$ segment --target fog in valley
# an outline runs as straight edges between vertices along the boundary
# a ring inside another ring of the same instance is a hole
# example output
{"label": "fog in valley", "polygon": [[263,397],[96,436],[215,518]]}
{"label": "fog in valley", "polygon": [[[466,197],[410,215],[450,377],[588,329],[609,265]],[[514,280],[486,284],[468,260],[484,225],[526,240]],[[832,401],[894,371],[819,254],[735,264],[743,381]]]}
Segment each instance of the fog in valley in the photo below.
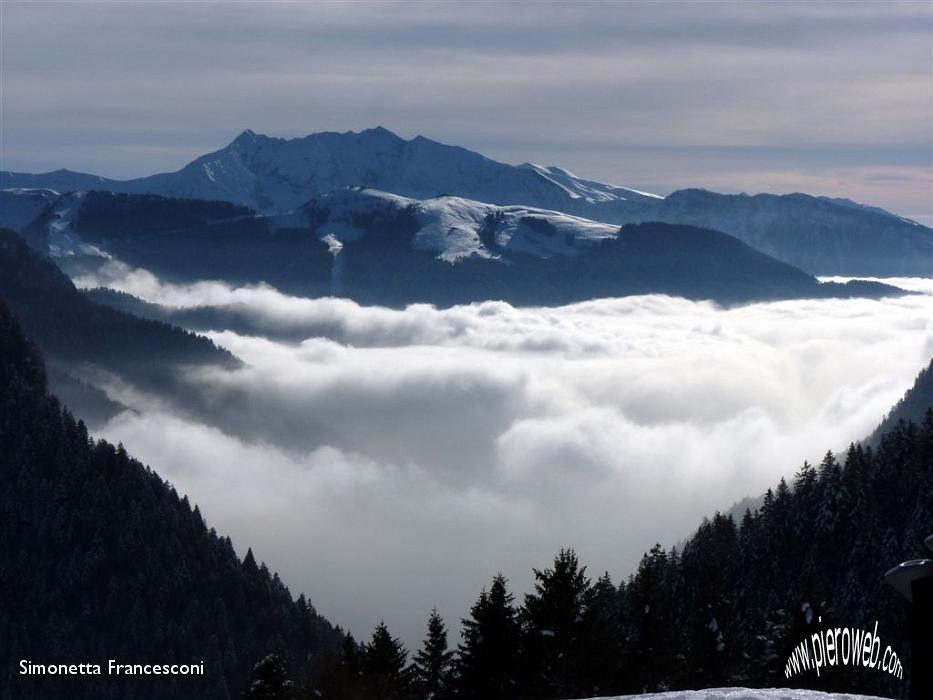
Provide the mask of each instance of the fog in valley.
{"label": "fog in valley", "polygon": [[244,360],[243,368],[187,370],[190,393],[183,402],[145,394],[113,378],[98,378],[110,395],[133,409],[118,415],[96,432],[119,442],[198,504],[209,524],[230,535],[241,557],[249,546],[297,593],[306,591],[321,613],[364,638],[381,619],[411,646],[420,641],[428,612],[436,604],[453,628],[497,570],[505,574],[517,594],[529,589],[532,566],[544,567],[561,547],[574,546],[594,577],[607,570],[617,582],[656,541],[670,546],[688,535],[704,517],[792,476],[800,464],[869,434],[933,354],[931,280],[892,281],[924,293],[882,300],[836,299],[785,301],[732,308],[662,296],[604,299],[557,308],[518,308],[494,301],[441,310],[421,304],[398,310],[362,306],[346,300],[289,298],[268,287],[237,288],[212,282],[177,287],[115,263],[78,284],[108,286],[172,308],[214,307],[218,319],[236,317],[238,332],[219,324],[206,334]]}

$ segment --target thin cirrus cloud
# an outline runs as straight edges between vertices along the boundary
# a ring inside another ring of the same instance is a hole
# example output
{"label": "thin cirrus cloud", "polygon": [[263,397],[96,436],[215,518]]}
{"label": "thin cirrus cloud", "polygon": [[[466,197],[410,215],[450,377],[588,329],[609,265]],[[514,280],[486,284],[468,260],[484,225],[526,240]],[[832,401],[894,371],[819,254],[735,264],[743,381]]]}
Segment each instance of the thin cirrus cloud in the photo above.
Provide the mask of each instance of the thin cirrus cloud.
{"label": "thin cirrus cloud", "polygon": [[[469,5],[418,3],[228,3],[8,3],[3,8],[3,168],[32,171],[67,167],[118,178],[176,169],[196,156],[222,146],[245,127],[274,135],[295,136],[321,130],[356,130],[382,124],[406,136],[423,135],[472,148],[504,161],[555,163],[590,177],[666,193],[679,187],[704,186],[729,191],[804,191],[857,198],[930,223],[933,47],[930,40],[931,9],[927,3],[865,3],[842,5],[803,3],[576,3],[572,5],[516,3]],[[875,177],[881,172],[900,179],[898,184]]]}
{"label": "thin cirrus cloud", "polygon": [[410,644],[417,644],[427,610],[437,604],[454,627],[485,583],[500,569],[520,592],[528,589],[531,566],[543,566],[560,547],[575,546],[596,575],[606,569],[618,580],[632,571],[641,553],[658,541],[670,545],[686,536],[704,516],[793,475],[799,464],[868,434],[933,354],[929,280],[900,280],[926,293],[882,300],[798,300],[730,308],[656,295],[592,301],[559,308],[518,308],[494,301],[441,310],[422,304],[395,311],[336,299],[297,299],[265,287],[234,288],[217,282],[178,287],[116,265],[102,278],[78,280],[85,285],[102,283],[175,307],[204,307],[252,318],[252,331],[231,332],[220,324],[209,335],[246,361],[241,370],[194,370],[186,376],[193,389],[183,406],[170,405],[111,383],[108,390],[134,407],[101,428],[102,435],[118,441],[199,503],[210,524],[231,535],[239,552],[251,545],[297,591],[308,592],[323,614],[364,636],[382,618]]}

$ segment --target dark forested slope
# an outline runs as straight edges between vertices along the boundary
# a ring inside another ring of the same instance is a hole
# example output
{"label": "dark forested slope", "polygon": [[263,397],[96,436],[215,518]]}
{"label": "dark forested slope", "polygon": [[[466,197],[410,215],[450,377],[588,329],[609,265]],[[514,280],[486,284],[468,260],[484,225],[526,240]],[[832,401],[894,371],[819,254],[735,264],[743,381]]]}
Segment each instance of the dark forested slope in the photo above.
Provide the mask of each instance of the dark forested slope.
{"label": "dark forested slope", "polygon": [[[22,700],[89,699],[227,699],[240,695],[254,662],[270,651],[279,651],[296,669],[311,654],[338,644],[339,634],[302,598],[295,602],[284,585],[262,565],[258,565],[250,552],[241,563],[229,539],[217,535],[171,486],[120,448],[90,439],[83,424],[77,421],[47,392],[44,362],[0,301],[0,634],[0,698]],[[205,663],[205,675],[182,678],[83,676],[18,676],[20,659],[40,663],[107,663],[108,658],[125,663]]]}
{"label": "dark forested slope", "polygon": [[908,390],[900,401],[894,406],[869,439],[869,444],[877,444],[883,434],[890,430],[901,420],[917,422],[921,422],[927,410],[933,406],[933,359],[929,365],[919,373],[912,387]]}
{"label": "dark forested slope", "polygon": [[121,375],[138,385],[163,391],[171,391],[177,379],[177,369],[184,365],[214,364],[234,367],[239,361],[227,351],[216,346],[211,340],[165,323],[141,318],[125,312],[95,303],[77,290],[71,280],[49,259],[29,247],[19,235],[7,229],[0,229],[0,301],[7,303],[16,315],[24,330],[38,345],[53,367],[50,377],[53,390],[60,395],[74,411],[87,418],[108,416],[108,400],[99,391],[75,378],[92,366]]}
{"label": "dark forested slope", "polygon": [[116,371],[124,371],[134,367],[179,363],[202,364],[236,364],[235,358],[209,340],[167,324],[143,319],[108,307],[97,305],[82,295],[52,261],[35,252],[13,231],[0,229],[0,298],[8,304],[19,320],[25,331],[40,347],[44,353],[55,358],[72,362],[91,362]]}

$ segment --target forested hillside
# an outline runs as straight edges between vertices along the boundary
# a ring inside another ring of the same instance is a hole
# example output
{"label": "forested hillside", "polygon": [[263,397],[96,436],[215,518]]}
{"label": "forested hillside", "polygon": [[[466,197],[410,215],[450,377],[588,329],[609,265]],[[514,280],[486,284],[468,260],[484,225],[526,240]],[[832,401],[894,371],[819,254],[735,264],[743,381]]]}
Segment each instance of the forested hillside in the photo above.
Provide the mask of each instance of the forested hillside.
{"label": "forested hillside", "polygon": [[913,386],[907,391],[902,399],[896,404],[874,432],[869,440],[870,444],[877,444],[883,434],[894,427],[900,420],[918,422],[922,421],[924,414],[933,404],[933,359],[930,364],[921,371],[917,377]]}
{"label": "forested hillside", "polygon": [[[46,375],[41,357],[0,301],[0,602],[0,696],[3,700],[210,699],[239,698],[254,662],[275,650],[297,671],[311,655],[336,646],[341,637],[302,596],[295,602],[284,584],[249,552],[241,562],[230,540],[208,528],[199,512],[169,484],[118,447],[90,438],[84,426],[46,392]],[[205,675],[179,678],[92,676],[19,676],[20,659],[40,663],[106,663],[109,658],[124,663],[205,663]]]}
{"label": "forested hillside", "polygon": [[43,352],[58,359],[77,362],[92,362],[116,371],[172,363],[203,363],[236,364],[235,358],[208,339],[167,324],[143,319],[94,303],[81,294],[53,262],[30,249],[22,239],[12,231],[0,229],[0,298],[10,306],[30,338],[34,339]]}

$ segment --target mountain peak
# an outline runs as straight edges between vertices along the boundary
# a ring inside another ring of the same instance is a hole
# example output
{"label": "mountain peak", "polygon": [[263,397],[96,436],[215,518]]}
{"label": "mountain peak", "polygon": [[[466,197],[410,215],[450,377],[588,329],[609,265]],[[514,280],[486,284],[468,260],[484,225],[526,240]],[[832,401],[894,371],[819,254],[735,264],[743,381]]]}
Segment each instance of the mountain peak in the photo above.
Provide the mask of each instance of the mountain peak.
{"label": "mountain peak", "polygon": [[383,140],[402,141],[402,138],[390,130],[382,126],[378,126],[366,129],[357,134],[361,137],[365,137]]}
{"label": "mountain peak", "polygon": [[247,128],[243,131],[232,141],[230,145],[246,146],[255,144],[260,137],[253,131]]}
{"label": "mountain peak", "polygon": [[396,136],[396,134],[390,130],[378,124],[377,126],[365,129],[359,133],[363,134],[367,133],[372,134],[383,134],[387,135]]}

